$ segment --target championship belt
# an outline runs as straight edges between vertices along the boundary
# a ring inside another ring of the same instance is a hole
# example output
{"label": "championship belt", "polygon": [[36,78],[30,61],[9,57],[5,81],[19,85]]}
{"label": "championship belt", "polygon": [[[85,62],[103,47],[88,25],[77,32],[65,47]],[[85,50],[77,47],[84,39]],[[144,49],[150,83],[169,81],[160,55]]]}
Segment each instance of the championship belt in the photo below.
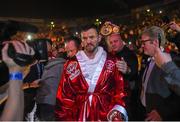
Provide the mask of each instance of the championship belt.
{"label": "championship belt", "polygon": [[116,25],[111,23],[112,22],[107,21],[109,22],[105,22],[103,26],[101,27],[100,32],[103,36],[107,36],[114,33],[119,33],[120,29],[119,30],[119,26]]}

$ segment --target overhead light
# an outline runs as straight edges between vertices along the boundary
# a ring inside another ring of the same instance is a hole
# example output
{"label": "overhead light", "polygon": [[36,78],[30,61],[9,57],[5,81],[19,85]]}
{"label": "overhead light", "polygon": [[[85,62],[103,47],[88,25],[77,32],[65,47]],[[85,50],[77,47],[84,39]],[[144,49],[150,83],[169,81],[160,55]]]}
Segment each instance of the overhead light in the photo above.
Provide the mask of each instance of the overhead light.
{"label": "overhead light", "polygon": [[30,40],[32,39],[32,36],[31,35],[27,35],[27,39]]}
{"label": "overhead light", "polygon": [[150,9],[145,10],[148,12],[150,12]]}
{"label": "overhead light", "polygon": [[159,14],[162,14],[162,10],[161,11],[160,9]]}
{"label": "overhead light", "polygon": [[52,20],[51,22],[52,26],[54,23]]}

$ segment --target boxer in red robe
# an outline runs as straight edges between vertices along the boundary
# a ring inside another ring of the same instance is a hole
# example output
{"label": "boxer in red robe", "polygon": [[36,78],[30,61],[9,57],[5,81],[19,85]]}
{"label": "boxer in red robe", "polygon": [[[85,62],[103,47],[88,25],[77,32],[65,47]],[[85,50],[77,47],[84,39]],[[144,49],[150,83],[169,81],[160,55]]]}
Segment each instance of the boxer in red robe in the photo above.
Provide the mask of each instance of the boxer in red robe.
{"label": "boxer in red robe", "polygon": [[81,37],[84,50],[77,53],[76,56],[69,60],[65,63],[61,80],[58,89],[56,103],[55,113],[57,120],[72,121],[95,121],[118,120],[122,120],[127,121],[128,119],[127,113],[125,107],[125,98],[127,94],[124,90],[124,82],[122,76],[116,67],[115,63],[116,61],[115,57],[110,56],[102,49],[104,48],[97,46],[101,39],[99,35],[95,26],[86,26],[81,32]]}

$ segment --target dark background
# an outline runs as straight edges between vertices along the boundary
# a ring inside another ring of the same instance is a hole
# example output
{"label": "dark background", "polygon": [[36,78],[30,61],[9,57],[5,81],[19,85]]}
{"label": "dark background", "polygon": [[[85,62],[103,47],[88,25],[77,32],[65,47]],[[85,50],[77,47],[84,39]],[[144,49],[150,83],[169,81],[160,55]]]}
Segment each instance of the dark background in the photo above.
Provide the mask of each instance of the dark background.
{"label": "dark background", "polygon": [[[148,5],[157,2],[168,1],[166,0],[1,0],[0,7],[0,17],[17,17],[38,18],[55,18],[59,19],[64,18],[70,18],[75,17],[73,18],[82,17],[88,17],[102,15],[106,15],[111,14],[120,15],[129,13],[133,8],[136,8],[144,5]],[[168,0],[171,1],[173,0]]]}

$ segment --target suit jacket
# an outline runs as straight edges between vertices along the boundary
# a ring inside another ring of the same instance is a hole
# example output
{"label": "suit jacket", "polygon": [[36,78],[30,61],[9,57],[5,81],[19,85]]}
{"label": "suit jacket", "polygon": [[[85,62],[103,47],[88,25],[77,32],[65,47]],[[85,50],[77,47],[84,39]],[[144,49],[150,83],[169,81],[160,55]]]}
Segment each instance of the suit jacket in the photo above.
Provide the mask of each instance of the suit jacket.
{"label": "suit jacket", "polygon": [[180,97],[175,94],[171,89],[170,86],[163,77],[165,72],[159,68],[158,69],[157,65],[154,65],[154,66],[150,75],[149,78],[147,85],[146,94],[146,109],[148,113],[152,111],[153,109],[157,110],[160,115],[161,116],[163,120],[180,120],[180,103]]}

